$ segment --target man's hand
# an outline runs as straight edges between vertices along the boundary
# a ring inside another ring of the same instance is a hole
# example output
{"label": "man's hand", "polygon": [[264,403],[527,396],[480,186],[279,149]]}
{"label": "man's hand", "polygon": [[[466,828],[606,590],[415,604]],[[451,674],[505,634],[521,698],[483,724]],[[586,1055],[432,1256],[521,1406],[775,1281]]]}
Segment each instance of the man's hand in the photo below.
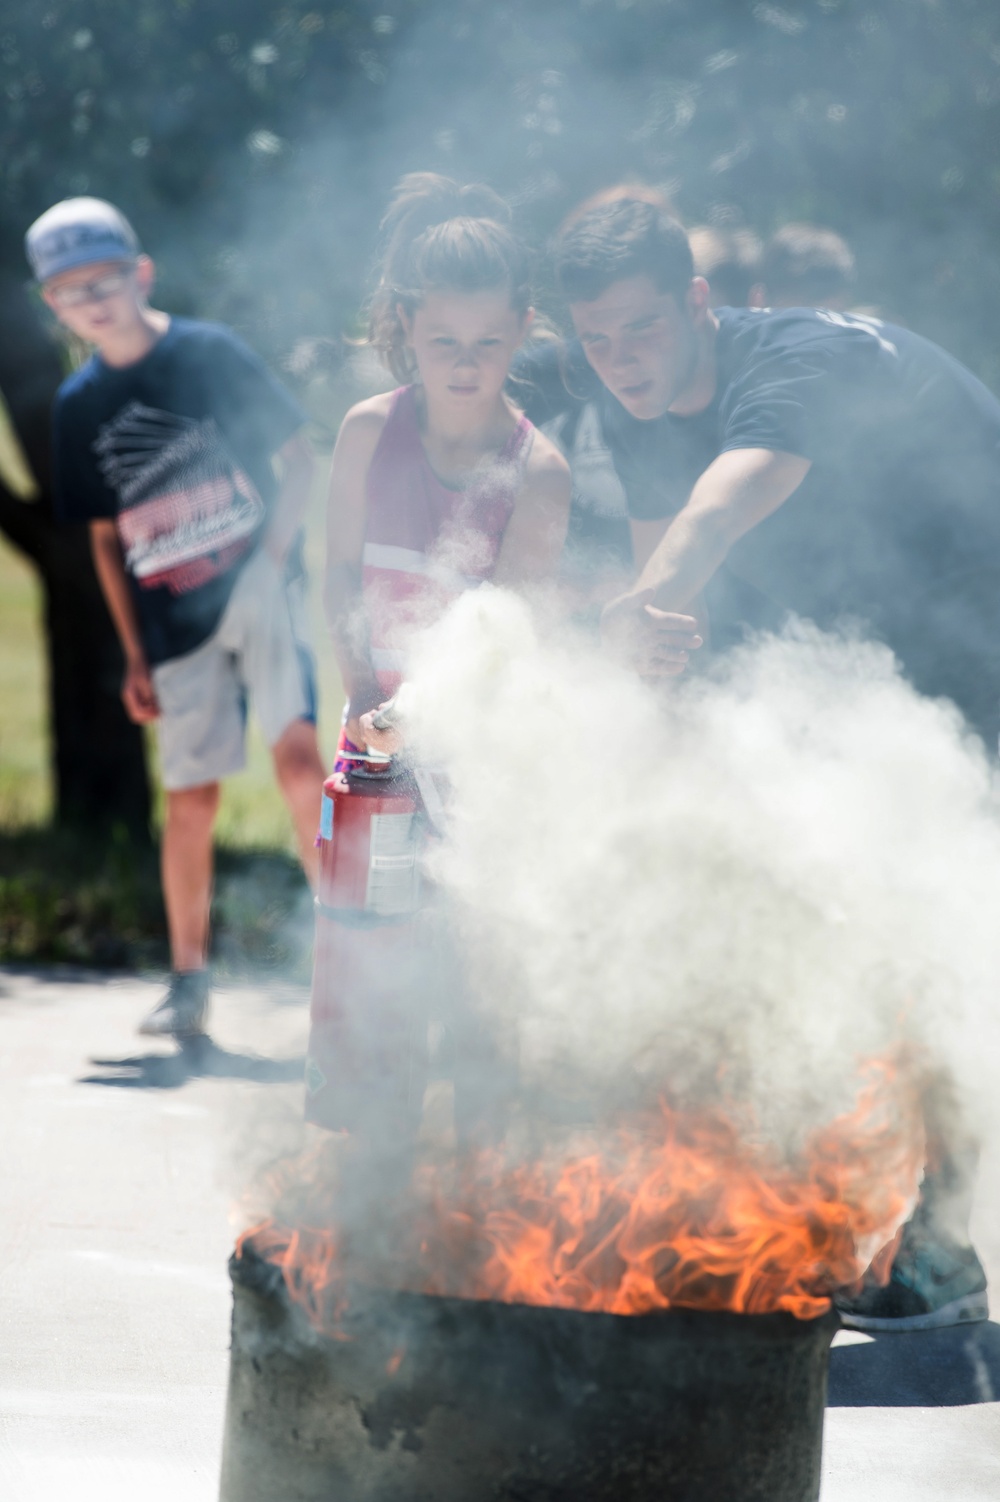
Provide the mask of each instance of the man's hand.
{"label": "man's hand", "polygon": [[160,708],[156,695],[149,667],[144,658],[132,658],[127,661],[125,677],[122,688],[122,698],[129,717],[136,724],[150,723],[160,716]]}
{"label": "man's hand", "polygon": [[695,616],[662,611],[649,602],[654,591],[646,590],[639,594],[628,594],[608,603],[602,614],[602,634],[605,640],[642,678],[677,677],[685,671],[692,652],[704,645],[699,622]]}

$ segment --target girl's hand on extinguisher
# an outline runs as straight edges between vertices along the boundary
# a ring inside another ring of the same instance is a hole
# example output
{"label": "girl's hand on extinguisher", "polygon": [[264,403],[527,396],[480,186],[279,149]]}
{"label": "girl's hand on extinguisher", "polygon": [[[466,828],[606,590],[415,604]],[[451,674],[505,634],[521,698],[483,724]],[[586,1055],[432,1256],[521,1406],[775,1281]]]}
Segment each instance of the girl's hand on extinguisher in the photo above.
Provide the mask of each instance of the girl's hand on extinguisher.
{"label": "girl's hand on extinguisher", "polygon": [[360,717],[360,732],[366,747],[384,755],[396,755],[404,745],[403,737],[396,725],[381,726],[377,723],[387,706],[382,704],[377,711],[366,713]]}
{"label": "girl's hand on extinguisher", "polygon": [[365,733],[362,727],[362,716],[348,715],[343,725],[344,735],[349,742],[360,751],[366,751]]}

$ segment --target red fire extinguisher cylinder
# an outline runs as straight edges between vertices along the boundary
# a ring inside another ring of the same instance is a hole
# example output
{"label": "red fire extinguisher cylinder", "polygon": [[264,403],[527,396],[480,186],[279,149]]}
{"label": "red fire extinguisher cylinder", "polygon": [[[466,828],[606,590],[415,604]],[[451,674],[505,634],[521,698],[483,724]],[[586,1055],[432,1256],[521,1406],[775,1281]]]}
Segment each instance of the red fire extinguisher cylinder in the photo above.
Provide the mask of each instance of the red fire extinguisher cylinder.
{"label": "red fire extinguisher cylinder", "polygon": [[422,835],[419,798],[411,775],[390,761],[358,758],[346,775],[334,775],[324,785],[319,846],[320,852],[310,1038],[306,1072],[306,1119],[331,1129],[364,1132],[394,1130],[413,1132],[422,1105],[426,1062],[426,1013],[429,979],[418,914],[420,891],[419,853]]}

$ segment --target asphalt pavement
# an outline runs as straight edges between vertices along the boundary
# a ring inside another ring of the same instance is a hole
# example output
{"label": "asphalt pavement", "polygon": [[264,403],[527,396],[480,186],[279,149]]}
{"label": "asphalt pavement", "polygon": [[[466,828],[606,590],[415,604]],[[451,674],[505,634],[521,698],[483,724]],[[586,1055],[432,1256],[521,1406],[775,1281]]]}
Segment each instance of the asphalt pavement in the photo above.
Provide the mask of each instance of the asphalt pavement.
{"label": "asphalt pavement", "polygon": [[[301,1110],[307,996],[294,986],[227,986],[216,993],[212,1044],[193,1059],[135,1035],[135,1024],[160,994],[155,982],[76,973],[0,970],[0,1141],[3,1145],[0,1284],[0,1500],[12,1502],[216,1502],[227,1371],[230,1299],[226,1263],[245,1213],[241,1200],[252,1168],[295,1137]],[[1000,1496],[1000,1323],[972,1329],[870,1339],[841,1332],[833,1352],[822,1502],[995,1502]],[[985,1204],[977,1209],[976,1240],[993,1273],[1000,1317],[1000,1206]],[[984,1182],[997,1182],[988,1160]]]}

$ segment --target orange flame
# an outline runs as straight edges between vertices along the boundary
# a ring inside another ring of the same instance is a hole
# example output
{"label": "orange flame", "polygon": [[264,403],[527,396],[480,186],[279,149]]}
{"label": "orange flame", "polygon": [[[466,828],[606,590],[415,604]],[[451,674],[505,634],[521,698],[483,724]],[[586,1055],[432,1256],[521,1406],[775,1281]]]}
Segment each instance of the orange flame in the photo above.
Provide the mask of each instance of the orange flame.
{"label": "orange flame", "polygon": [[[785,1310],[804,1320],[826,1312],[832,1291],[856,1281],[893,1237],[914,1200],[924,1148],[917,1093],[898,1065],[870,1063],[856,1109],[813,1135],[798,1166],[788,1166],[770,1150],[742,1139],[733,1122],[719,1111],[680,1112],[663,1103],[654,1130],[621,1132],[610,1150],[592,1150],[553,1167],[541,1162],[509,1168],[499,1154],[482,1155],[464,1177],[461,1204],[437,1190],[419,1225],[420,1252],[399,1283],[427,1293],[635,1315],[673,1306],[754,1313]],[[341,1275],[336,1235],[330,1230],[286,1230],[270,1222],[250,1233],[256,1252],[281,1266],[289,1292],[318,1326],[334,1329],[342,1290],[331,1289]]]}
{"label": "orange flame", "polygon": [[[337,1325],[343,1309],[343,1295],[337,1296],[338,1265],[336,1236],[330,1230],[309,1228],[291,1229],[279,1226],[273,1219],[241,1234],[237,1239],[236,1256],[242,1256],[247,1243],[251,1243],[256,1254],[281,1268],[289,1296],[303,1308],[313,1325],[338,1335]],[[332,1290],[335,1296],[331,1308],[329,1294]]]}

